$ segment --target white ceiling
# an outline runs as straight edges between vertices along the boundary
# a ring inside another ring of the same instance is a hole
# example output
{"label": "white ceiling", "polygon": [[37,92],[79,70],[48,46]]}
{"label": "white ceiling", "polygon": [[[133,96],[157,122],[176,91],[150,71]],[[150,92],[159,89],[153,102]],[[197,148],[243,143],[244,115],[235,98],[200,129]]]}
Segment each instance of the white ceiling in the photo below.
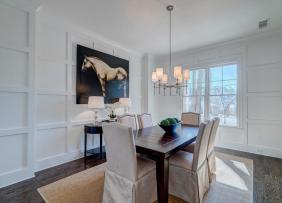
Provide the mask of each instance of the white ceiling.
{"label": "white ceiling", "polygon": [[173,30],[172,37],[173,51],[177,51],[202,46],[243,36],[258,32],[258,21],[270,18],[270,26],[266,29],[274,29],[282,26],[282,0],[45,0],[40,11],[41,16],[50,17],[64,21],[64,22],[74,24],[81,28],[97,34],[105,38],[116,42],[128,48],[144,53],[159,54],[168,52],[168,13],[165,8],[167,4],[172,3],[175,7],[172,16]]}

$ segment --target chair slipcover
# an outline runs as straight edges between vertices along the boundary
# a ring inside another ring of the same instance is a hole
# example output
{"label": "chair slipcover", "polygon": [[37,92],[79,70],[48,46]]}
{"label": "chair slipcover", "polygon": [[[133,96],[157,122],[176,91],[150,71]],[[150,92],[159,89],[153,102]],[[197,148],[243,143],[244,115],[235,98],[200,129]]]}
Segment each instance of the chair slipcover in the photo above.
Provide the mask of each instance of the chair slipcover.
{"label": "chair slipcover", "polygon": [[212,120],[212,122],[213,122],[211,131],[208,145],[207,152],[207,157],[209,168],[209,176],[210,182],[212,181],[212,177],[215,175],[216,169],[215,153],[214,152],[215,141],[219,125],[220,121],[221,120],[217,117]]}
{"label": "chair slipcover", "polygon": [[139,127],[140,129],[153,126],[153,124],[151,114],[145,113],[144,114],[138,115],[137,115]]}
{"label": "chair slipcover", "polygon": [[[212,119],[212,127],[210,135],[208,147],[207,152],[207,158],[209,169],[209,176],[210,182],[211,182],[214,175],[215,175],[216,169],[215,153],[214,152],[215,140],[217,133],[218,128],[219,126],[220,120],[217,116],[216,118]],[[187,152],[194,153],[195,143],[194,141],[193,143],[184,148],[183,150]]]}
{"label": "chair slipcover", "polygon": [[117,118],[117,122],[125,126],[130,127],[134,130],[137,130],[138,129],[137,122],[135,114],[125,114],[121,116],[118,116]]}
{"label": "chair slipcover", "polygon": [[182,151],[178,152],[170,158],[169,163],[169,193],[191,203],[201,203],[203,199],[204,195],[209,188],[209,182],[208,165],[206,157],[208,144],[212,122],[208,122],[206,123],[202,123],[200,126],[195,146],[194,154],[188,152]]}
{"label": "chair slipcover", "polygon": [[186,125],[197,126],[201,125],[200,124],[200,115],[199,113],[189,112],[184,112],[186,113],[182,113],[181,118],[182,123]]}
{"label": "chair slipcover", "polygon": [[103,198],[103,203],[135,203],[152,202],[157,199],[157,192],[156,179],[155,162],[151,160],[145,159],[140,157],[136,157],[135,143],[132,128],[129,128],[118,123],[112,123],[108,124],[103,124],[103,132],[105,140],[107,162],[107,166],[105,174],[105,178]]}

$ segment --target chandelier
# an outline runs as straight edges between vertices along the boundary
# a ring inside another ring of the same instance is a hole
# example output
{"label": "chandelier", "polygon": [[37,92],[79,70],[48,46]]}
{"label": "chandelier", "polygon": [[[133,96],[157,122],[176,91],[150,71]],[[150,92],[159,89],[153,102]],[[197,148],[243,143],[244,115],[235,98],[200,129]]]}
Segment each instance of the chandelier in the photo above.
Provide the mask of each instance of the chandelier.
{"label": "chandelier", "polygon": [[[187,91],[188,81],[190,77],[190,70],[188,69],[182,70],[182,66],[175,66],[173,69],[173,75],[175,79],[176,80],[170,81],[168,81],[169,75],[164,72],[164,68],[160,67],[156,68],[154,72],[152,72],[152,81],[154,84],[154,95],[156,95],[156,90],[158,90],[158,95],[161,95],[162,91],[164,96],[166,95],[166,90],[169,90],[169,95],[171,96],[174,91],[176,95],[181,95],[183,88]],[[170,73],[172,68],[172,64],[171,41],[171,11],[172,13],[174,7],[172,5],[168,5],[166,8],[169,13],[169,67]]]}

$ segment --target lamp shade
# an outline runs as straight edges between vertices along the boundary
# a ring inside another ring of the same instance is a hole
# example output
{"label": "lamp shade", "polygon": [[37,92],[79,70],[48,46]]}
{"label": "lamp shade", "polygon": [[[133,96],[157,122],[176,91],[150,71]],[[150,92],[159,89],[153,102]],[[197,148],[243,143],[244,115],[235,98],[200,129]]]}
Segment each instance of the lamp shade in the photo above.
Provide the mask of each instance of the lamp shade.
{"label": "lamp shade", "polygon": [[88,108],[99,109],[103,109],[105,107],[104,102],[104,97],[100,96],[90,96],[88,100]]}
{"label": "lamp shade", "polygon": [[162,80],[163,74],[164,74],[163,69],[164,68],[156,68],[156,74],[157,78],[159,81]]}
{"label": "lamp shade", "polygon": [[156,73],[157,72],[152,72],[152,80],[153,82],[157,82],[158,80]]}
{"label": "lamp shade", "polygon": [[130,107],[131,105],[131,99],[129,98],[119,98],[120,105],[124,107]]}
{"label": "lamp shade", "polygon": [[164,74],[161,82],[163,84],[167,84],[168,82],[168,75],[166,74]]}
{"label": "lamp shade", "polygon": [[189,69],[185,69],[184,72],[184,80],[186,81],[190,79],[190,70]]}
{"label": "lamp shade", "polygon": [[180,66],[175,66],[174,69],[174,76],[177,80],[182,74],[182,67]]}

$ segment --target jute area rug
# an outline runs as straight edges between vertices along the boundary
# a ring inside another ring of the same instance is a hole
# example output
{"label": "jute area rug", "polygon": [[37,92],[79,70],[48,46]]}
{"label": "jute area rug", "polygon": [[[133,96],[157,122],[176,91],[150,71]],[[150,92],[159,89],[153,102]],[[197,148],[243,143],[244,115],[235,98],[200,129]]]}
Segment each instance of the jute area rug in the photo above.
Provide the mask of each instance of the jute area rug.
{"label": "jute area rug", "polygon": [[[212,183],[210,189],[204,197],[204,203],[253,203],[253,164],[252,160],[240,157],[220,153],[216,153],[217,173],[215,179]],[[45,202],[50,203],[101,203],[102,199],[104,180],[105,163],[98,166],[88,169],[40,188],[38,190]],[[169,203],[185,203],[185,201],[173,196],[169,196]]]}

